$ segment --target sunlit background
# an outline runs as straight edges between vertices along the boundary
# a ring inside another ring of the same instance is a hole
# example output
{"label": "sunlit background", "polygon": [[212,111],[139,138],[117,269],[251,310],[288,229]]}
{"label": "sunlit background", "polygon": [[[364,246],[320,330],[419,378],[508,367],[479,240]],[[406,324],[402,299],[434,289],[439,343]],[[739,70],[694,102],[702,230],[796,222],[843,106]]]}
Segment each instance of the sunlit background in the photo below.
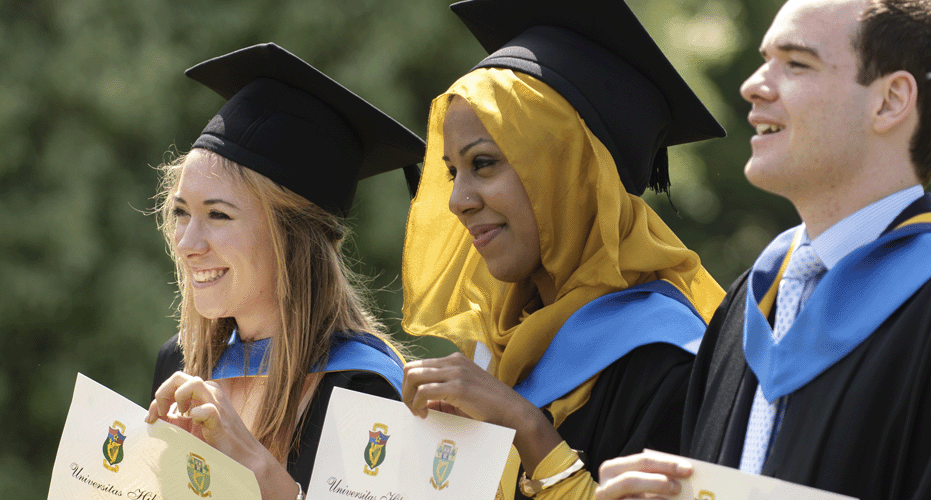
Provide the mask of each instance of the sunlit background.
{"label": "sunlit background", "polygon": [[[0,444],[0,499],[43,498],[78,370],[146,407],[157,348],[174,333],[172,267],[151,215],[156,178],[154,169],[171,149],[186,150],[223,102],[219,96],[183,76],[184,69],[198,62],[255,43],[273,41],[294,52],[422,135],[430,100],[485,55],[443,0],[184,0],[35,0],[0,2]],[[750,187],[742,176],[751,131],[745,120],[748,105],[739,99],[738,86],[759,65],[758,44],[780,2],[772,0],[631,0],[630,5],[729,133],[729,138],[671,150],[674,210],[664,195],[646,197],[726,288],[778,231],[799,221],[788,203]],[[408,201],[400,172],[362,182],[353,219],[356,234],[349,250],[358,271],[372,277],[384,318],[397,333],[401,304],[399,266]],[[446,344],[426,341],[413,348],[420,357],[450,352]]]}

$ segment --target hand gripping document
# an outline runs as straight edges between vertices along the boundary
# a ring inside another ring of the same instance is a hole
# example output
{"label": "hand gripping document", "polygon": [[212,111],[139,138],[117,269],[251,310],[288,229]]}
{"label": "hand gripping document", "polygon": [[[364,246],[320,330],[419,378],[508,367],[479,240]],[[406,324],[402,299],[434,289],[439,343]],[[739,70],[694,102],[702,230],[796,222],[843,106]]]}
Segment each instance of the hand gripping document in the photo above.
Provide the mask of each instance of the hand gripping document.
{"label": "hand gripping document", "polygon": [[144,420],[148,411],[79,373],[77,377],[73,398],[54,464],[48,498],[52,500],[128,499],[133,500],[196,500],[200,498],[260,500],[260,491],[254,475],[250,470],[184,430],[160,420],[148,425]]}
{"label": "hand gripping document", "polygon": [[514,430],[430,410],[426,420],[413,415],[403,403],[336,387],[331,396],[306,498],[322,500],[357,499],[368,500],[418,500],[422,499],[451,500],[493,500],[513,441]]}
{"label": "hand gripping document", "polygon": [[[856,498],[829,492],[765,476],[747,473],[728,467],[686,458],[693,467],[693,473],[690,478],[678,481],[682,487],[679,495],[670,498],[674,500],[727,500],[736,499],[759,500],[857,500]],[[674,456],[652,450],[645,450],[646,453],[669,457]]]}

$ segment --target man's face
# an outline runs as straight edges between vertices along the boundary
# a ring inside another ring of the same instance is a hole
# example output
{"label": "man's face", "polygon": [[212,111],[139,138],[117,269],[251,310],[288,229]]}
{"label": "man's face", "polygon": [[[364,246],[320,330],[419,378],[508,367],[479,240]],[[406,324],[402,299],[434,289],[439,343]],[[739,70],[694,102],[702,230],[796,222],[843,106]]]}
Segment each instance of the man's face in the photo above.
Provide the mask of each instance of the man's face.
{"label": "man's face", "polygon": [[789,0],[779,12],[765,35],[760,50],[765,63],[741,85],[741,95],[753,105],[748,120],[757,130],[751,140],[752,154],[744,169],[749,181],[758,187],[797,202],[819,196],[830,190],[843,190],[845,183],[855,178],[866,151],[866,135],[869,131],[868,110],[868,89],[855,82],[859,63],[852,44],[860,13],[865,6],[864,0]]}

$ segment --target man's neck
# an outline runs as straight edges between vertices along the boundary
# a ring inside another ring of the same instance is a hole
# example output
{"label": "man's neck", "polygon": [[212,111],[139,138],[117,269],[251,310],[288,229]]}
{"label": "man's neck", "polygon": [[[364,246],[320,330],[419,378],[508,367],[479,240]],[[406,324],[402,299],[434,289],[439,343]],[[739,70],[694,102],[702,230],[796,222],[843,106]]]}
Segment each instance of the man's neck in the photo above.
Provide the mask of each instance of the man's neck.
{"label": "man's neck", "polygon": [[881,235],[903,211],[924,195],[922,187],[917,184],[876,201],[846,217],[818,235],[812,242],[812,246],[825,266],[830,269],[852,251],[873,241]]}
{"label": "man's neck", "polygon": [[872,163],[876,168],[860,171],[860,175],[855,178],[851,177],[845,182],[829,189],[814,190],[809,195],[790,198],[806,227],[809,237],[813,239],[831,227],[864,207],[902,190],[906,189],[919,183],[910,162],[885,161]]}

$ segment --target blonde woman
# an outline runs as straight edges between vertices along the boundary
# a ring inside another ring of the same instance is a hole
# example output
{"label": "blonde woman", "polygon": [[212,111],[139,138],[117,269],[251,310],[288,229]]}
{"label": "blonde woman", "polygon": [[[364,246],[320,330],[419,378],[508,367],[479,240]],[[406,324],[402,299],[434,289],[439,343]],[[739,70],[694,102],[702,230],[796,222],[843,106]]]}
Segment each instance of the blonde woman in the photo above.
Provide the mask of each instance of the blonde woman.
{"label": "blonde woman", "polygon": [[640,195],[648,184],[661,191],[669,186],[665,147],[722,135],[723,131],[679,76],[623,2],[532,0],[472,0],[452,5],[491,55],[432,102],[424,172],[408,221],[404,255],[405,329],[413,334],[441,336],[453,340],[463,352],[444,358],[410,362],[405,368],[403,399],[415,415],[438,409],[516,429],[513,452],[498,497],[593,498],[599,465],[605,460],[650,448],[677,453],[687,383],[696,348],[723,291]]}
{"label": "blonde woman", "polygon": [[369,308],[339,252],[347,231],[342,218],[351,206],[357,179],[388,170],[415,165],[422,157],[423,141],[396,122],[274,43],[245,48],[188,69],[187,74],[229,99],[194,144],[192,151],[162,169],[161,225],[175,261],[181,298],[179,332],[159,352],[148,421],[160,418],[187,429],[255,472],[264,500],[301,498],[310,476],[327,403],[335,386],[395,399],[399,397],[402,360]]}

